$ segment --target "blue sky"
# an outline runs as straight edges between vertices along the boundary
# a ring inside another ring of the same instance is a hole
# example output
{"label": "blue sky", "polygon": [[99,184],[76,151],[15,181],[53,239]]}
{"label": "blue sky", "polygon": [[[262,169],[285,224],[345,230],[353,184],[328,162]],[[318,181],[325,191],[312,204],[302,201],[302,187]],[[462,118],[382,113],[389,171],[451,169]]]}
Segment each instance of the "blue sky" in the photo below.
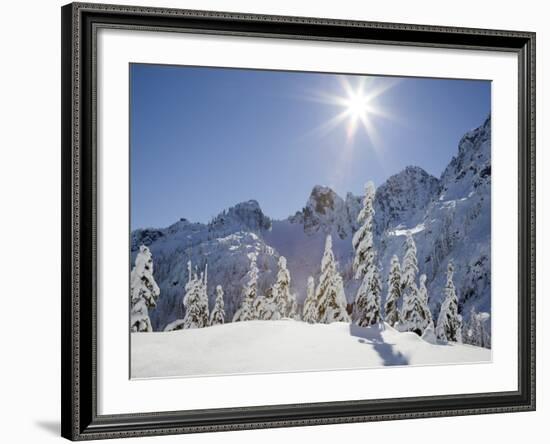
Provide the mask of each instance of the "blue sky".
{"label": "blue sky", "polygon": [[[408,165],[417,165],[438,177],[456,152],[458,142],[465,132],[483,123],[491,108],[491,87],[489,81],[383,77],[234,69],[132,64],[130,68],[131,82],[130,124],[131,142],[131,228],[165,227],[183,217],[192,221],[207,222],[225,208],[245,200],[256,199],[266,215],[276,219],[285,218],[303,207],[314,185],[328,185],[343,197],[348,190],[359,195],[368,179],[378,185]],[[366,117],[370,123],[368,129],[359,122],[353,135],[349,135],[350,116],[345,116],[339,124],[330,127],[326,124],[349,109],[338,100],[347,97],[343,81],[356,93],[363,82],[363,96],[379,95],[368,101]]]}

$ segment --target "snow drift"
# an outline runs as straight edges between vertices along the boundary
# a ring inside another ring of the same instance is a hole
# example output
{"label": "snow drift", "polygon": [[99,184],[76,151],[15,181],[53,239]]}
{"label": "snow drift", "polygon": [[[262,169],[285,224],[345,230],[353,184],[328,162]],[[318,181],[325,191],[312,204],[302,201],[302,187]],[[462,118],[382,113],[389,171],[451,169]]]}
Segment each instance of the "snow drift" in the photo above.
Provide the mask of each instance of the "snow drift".
{"label": "snow drift", "polygon": [[338,322],[330,324],[312,324],[287,319],[278,321],[252,321],[232,323],[200,329],[181,330],[169,332],[131,333],[131,378],[222,375],[252,373],[269,373],[302,371],[371,368],[398,365],[419,365],[491,362],[491,350],[464,344],[429,342],[410,332],[399,332],[385,323],[369,327],[359,327],[353,324]]}

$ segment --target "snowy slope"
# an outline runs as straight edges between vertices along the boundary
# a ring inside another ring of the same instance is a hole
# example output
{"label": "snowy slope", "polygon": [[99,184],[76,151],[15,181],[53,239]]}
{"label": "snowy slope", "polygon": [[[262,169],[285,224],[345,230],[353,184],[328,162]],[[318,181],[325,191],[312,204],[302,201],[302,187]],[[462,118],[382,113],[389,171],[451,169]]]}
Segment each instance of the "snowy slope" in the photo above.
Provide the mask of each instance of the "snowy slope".
{"label": "snowy slope", "polygon": [[[181,302],[187,275],[186,264],[189,259],[202,270],[208,261],[210,308],[214,299],[213,289],[219,284],[224,288],[227,319],[231,318],[240,301],[243,281],[249,262],[247,254],[252,251],[259,252],[258,265],[260,270],[259,295],[275,282],[277,258],[283,254],[287,259],[292,281],[291,288],[300,304],[304,301],[307,278],[311,275],[317,278],[326,234],[332,234],[334,253],[343,278],[348,302],[353,302],[358,284],[353,278],[351,267],[353,255],[351,237],[358,227],[356,220],[362,204],[362,197],[348,193],[344,199],[328,187],[316,185],[313,189],[303,208],[285,220],[269,220],[255,200],[241,203],[221,213],[208,224],[192,223],[184,218],[167,228],[136,230],[131,235],[132,261],[141,244],[149,245],[155,265],[155,278],[161,290],[157,309],[152,311],[151,318],[155,330],[160,330],[168,323],[183,316]],[[467,318],[470,308],[491,313],[490,282],[490,239],[491,235],[490,200],[491,169],[490,158],[491,122],[489,117],[480,127],[469,132],[459,141],[457,153],[438,179],[418,167],[408,167],[391,177],[376,189],[374,228],[383,288],[383,299],[386,294],[386,279],[392,255],[402,258],[406,233],[410,230],[416,243],[420,273],[426,273],[430,307],[436,320],[443,295],[446,265],[452,259],[455,265],[455,280],[461,312]]]}
{"label": "snowy slope", "polygon": [[[274,248],[277,253],[287,258],[288,267],[291,272],[292,288],[297,294],[298,303],[303,303],[306,295],[307,280],[309,276],[315,277],[316,281],[320,272],[320,266],[327,234],[332,234],[334,254],[345,283],[355,288],[356,284],[352,279],[351,270],[351,265],[353,257],[353,251],[351,243],[351,234],[343,238],[339,237],[337,228],[332,229],[328,227],[319,231],[309,233],[304,230],[304,226],[299,222],[288,220],[282,221],[273,221],[271,230],[262,234],[265,242]],[[345,294],[355,293],[351,287]]]}
{"label": "snowy slope", "polygon": [[270,227],[270,221],[262,212],[257,202],[248,201],[223,212],[209,224],[192,223],[183,219],[165,229],[159,230],[148,229],[133,231],[131,239],[132,263],[141,244],[148,245],[153,256],[154,264],[154,277],[161,290],[156,309],[151,311],[150,315],[154,330],[162,330],[169,323],[184,316],[182,302],[185,284],[188,279],[187,264],[188,260],[202,272],[208,263],[208,280],[210,307],[212,308],[215,296],[213,291],[218,284],[223,286],[227,319],[231,319],[239,304],[244,280],[250,264],[249,253],[254,252],[258,254],[257,263],[260,270],[259,289],[261,293],[271,285],[277,270],[278,255],[274,249],[265,243],[259,234]]}
{"label": "snowy slope", "polygon": [[[273,221],[271,231],[264,234],[264,240],[288,260],[299,302],[305,297],[305,286],[309,275],[317,277],[326,234],[332,234],[334,251],[345,284],[346,296],[349,303],[353,302],[359,283],[353,279],[352,264],[353,252],[351,239],[358,227],[357,218],[362,205],[362,197],[348,193],[345,200],[329,188],[315,186],[304,208],[293,216],[283,221]],[[390,238],[396,231],[404,235],[410,227],[414,227],[422,222],[429,204],[438,198],[441,187],[439,180],[418,167],[407,167],[401,172],[392,176],[376,190],[374,227],[376,244],[379,250],[380,267],[385,270],[386,257],[395,254],[401,257],[403,253],[401,242],[393,242]]]}
{"label": "snowy slope", "polygon": [[418,365],[490,362],[491,350],[462,344],[433,344],[426,342],[413,333],[400,333],[387,325],[363,328],[345,323],[313,324],[290,320],[276,321],[252,321],[227,324],[201,329],[182,330],[171,332],[135,333],[131,334],[131,378],[234,374],[239,373],[266,373],[315,370],[369,368],[393,365]]}
{"label": "snowy slope", "polygon": [[491,189],[490,138],[491,134],[490,117],[482,126],[466,134],[460,141],[458,154],[451,161],[439,180],[439,189],[422,211],[408,217],[399,218],[397,226],[390,224],[384,233],[378,238],[379,256],[382,269],[387,272],[393,254],[403,255],[406,231],[411,230],[417,247],[417,254],[420,273],[426,274],[432,312],[438,313],[443,294],[442,290],[445,282],[445,270],[449,260],[453,260],[455,267],[454,281],[459,295],[459,302],[462,313],[467,316],[472,305],[478,311],[491,312],[490,280],[491,222]]}

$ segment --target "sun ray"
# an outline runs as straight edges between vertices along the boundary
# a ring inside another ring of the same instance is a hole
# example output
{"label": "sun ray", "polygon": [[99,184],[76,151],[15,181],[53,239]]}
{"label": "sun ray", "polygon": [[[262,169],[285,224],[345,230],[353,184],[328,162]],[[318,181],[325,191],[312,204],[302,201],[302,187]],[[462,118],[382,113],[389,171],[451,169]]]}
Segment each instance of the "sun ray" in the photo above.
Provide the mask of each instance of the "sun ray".
{"label": "sun ray", "polygon": [[335,115],[303,135],[303,137],[324,137],[339,127],[343,127],[345,136],[345,144],[340,155],[349,158],[353,157],[355,141],[360,134],[364,138],[368,145],[377,156],[381,156],[383,151],[383,142],[376,125],[377,121],[381,119],[396,121],[397,116],[382,107],[379,99],[389,90],[398,84],[402,80],[391,77],[353,76],[341,75],[337,77],[340,93],[324,91],[310,91],[303,99],[331,106],[339,109]]}
{"label": "sun ray", "polygon": [[310,95],[304,99],[338,108],[334,116],[306,133],[304,137],[313,136],[322,137],[342,126],[345,132],[344,142],[339,148],[339,155],[334,158],[334,168],[331,168],[331,183],[337,184],[344,180],[354,162],[355,154],[360,145],[356,143],[357,136],[361,135],[374,156],[383,168],[383,153],[384,147],[383,140],[377,127],[377,121],[384,119],[395,121],[397,116],[392,112],[382,107],[379,99],[389,90],[399,83],[401,79],[393,78],[380,78],[365,76],[338,76],[338,82],[341,92],[337,94],[324,91],[310,91]]}
{"label": "sun ray", "polygon": [[305,137],[312,136],[316,136],[321,137],[325,136],[341,125],[348,117],[347,113],[344,111],[335,116],[329,120],[310,130],[303,136]]}
{"label": "sun ray", "polygon": [[344,113],[348,118],[346,132],[348,140],[352,140],[359,129],[363,128],[369,140],[374,147],[380,141],[373,121],[375,117],[388,119],[392,117],[389,113],[384,110],[376,103],[376,99],[398,83],[398,79],[387,79],[379,84],[375,84],[372,78],[366,77],[359,78],[353,86],[348,77],[342,76],[340,79],[340,84],[344,94],[341,96],[332,96],[332,104],[344,108]]}

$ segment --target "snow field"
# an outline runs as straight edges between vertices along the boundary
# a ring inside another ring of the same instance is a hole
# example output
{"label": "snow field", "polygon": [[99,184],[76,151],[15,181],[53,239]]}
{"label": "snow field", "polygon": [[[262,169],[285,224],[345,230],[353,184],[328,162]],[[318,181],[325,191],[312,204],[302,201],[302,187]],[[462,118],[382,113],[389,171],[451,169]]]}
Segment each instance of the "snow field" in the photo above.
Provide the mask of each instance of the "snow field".
{"label": "snow field", "polygon": [[224,375],[250,373],[270,373],[321,370],[372,368],[396,365],[418,365],[491,362],[491,350],[464,344],[429,344],[414,333],[398,331],[384,323],[365,328],[339,321],[331,324],[313,324],[287,319],[276,321],[251,321],[232,323],[199,329],[192,329],[167,332],[131,333],[131,378]]}

